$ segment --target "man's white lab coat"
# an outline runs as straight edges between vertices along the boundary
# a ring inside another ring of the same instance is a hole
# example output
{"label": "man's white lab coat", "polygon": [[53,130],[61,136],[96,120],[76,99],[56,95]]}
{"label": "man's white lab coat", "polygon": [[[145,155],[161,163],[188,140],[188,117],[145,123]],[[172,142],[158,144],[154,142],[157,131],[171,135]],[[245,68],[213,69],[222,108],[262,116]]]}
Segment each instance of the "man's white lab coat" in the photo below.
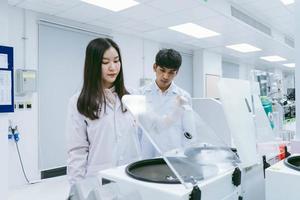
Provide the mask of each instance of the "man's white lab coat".
{"label": "man's white lab coat", "polygon": [[[164,127],[160,128],[161,136],[157,135],[156,141],[163,152],[170,150],[174,148],[178,148],[183,146],[187,139],[184,135],[188,128],[185,122],[185,113],[179,113],[175,110],[178,109],[178,97],[182,97],[186,99],[189,107],[191,108],[191,97],[187,92],[180,88],[172,82],[170,86],[163,94],[157,85],[154,80],[152,83],[141,88],[138,92],[138,94],[147,96],[146,97],[147,104],[151,105],[151,110],[152,108],[156,115],[161,117],[161,122],[164,123],[165,117],[163,116],[174,118],[175,122],[176,123],[172,123],[171,127]],[[153,146],[145,135],[146,134],[141,134],[141,130],[139,134],[142,152],[144,158],[150,158],[158,155],[156,151]],[[171,116],[175,114],[180,114],[177,116]]]}

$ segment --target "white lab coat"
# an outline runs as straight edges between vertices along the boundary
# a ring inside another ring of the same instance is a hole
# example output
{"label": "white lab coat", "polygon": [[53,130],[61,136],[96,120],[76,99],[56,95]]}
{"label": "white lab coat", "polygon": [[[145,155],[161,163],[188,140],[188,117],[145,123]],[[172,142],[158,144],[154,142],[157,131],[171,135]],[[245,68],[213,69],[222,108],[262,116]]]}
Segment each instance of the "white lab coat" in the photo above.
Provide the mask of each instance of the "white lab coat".
{"label": "white lab coat", "polygon": [[[166,91],[162,93],[154,80],[153,82],[139,89],[138,94],[147,96],[146,97],[147,104],[150,104],[152,108],[158,116],[164,116],[171,115],[176,113],[175,109],[178,109],[177,97],[181,96],[187,99],[188,107],[192,108],[191,107],[191,96],[185,91],[172,82],[170,86]],[[180,113],[180,120],[176,119],[176,123],[172,123],[171,127],[165,128],[160,128],[163,135],[159,136],[157,134],[157,139],[158,145],[163,152],[175,148],[183,147],[183,146],[187,139],[184,135],[184,131],[185,133],[189,127],[184,123],[187,115]],[[151,158],[159,155],[144,133],[140,129],[139,134],[139,138],[141,146],[142,154],[143,158]]]}
{"label": "white lab coat", "polygon": [[116,102],[114,106],[107,102],[106,107],[106,111],[101,108],[99,119],[91,120],[79,113],[77,109],[77,101],[79,94],[77,94],[70,98],[67,119],[68,154],[67,167],[70,185],[87,177],[96,175],[98,171],[109,168],[129,163],[135,161],[140,158],[140,153],[137,135],[137,127],[133,118],[128,111],[124,113],[122,112],[121,105],[119,98],[116,95]]}

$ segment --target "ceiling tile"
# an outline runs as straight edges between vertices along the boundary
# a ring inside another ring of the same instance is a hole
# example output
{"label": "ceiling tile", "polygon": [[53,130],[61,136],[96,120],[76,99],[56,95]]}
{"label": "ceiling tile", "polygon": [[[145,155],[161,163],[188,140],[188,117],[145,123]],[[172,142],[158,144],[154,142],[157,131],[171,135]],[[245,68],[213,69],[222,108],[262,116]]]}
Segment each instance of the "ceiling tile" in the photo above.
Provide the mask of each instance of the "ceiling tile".
{"label": "ceiling tile", "polygon": [[275,29],[278,30],[283,33],[286,33],[284,28],[282,28],[283,24],[280,24],[274,20],[278,18],[294,21],[295,15],[295,14],[290,10],[294,8],[294,5],[286,6],[282,4],[280,0],[265,0],[263,1],[252,1],[245,3],[240,3],[237,1],[235,1],[236,4],[244,10],[251,16],[252,16],[262,23]]}
{"label": "ceiling tile", "polygon": [[204,6],[199,6],[190,9],[186,9],[182,11],[177,12],[176,15],[177,16],[186,16],[184,17],[193,20],[199,20],[215,16],[220,15],[220,14]]}
{"label": "ceiling tile", "polygon": [[136,20],[140,20],[140,21],[149,19],[156,18],[164,14],[164,12],[160,10],[147,5],[140,4],[138,5],[133,7],[116,13],[116,16],[131,18]]}
{"label": "ceiling tile", "polygon": [[199,49],[203,48],[204,49],[214,48],[218,46],[219,46],[219,44],[215,42],[211,41],[202,40],[196,39],[189,39],[191,40],[182,41],[184,44],[192,46],[194,48]]}
{"label": "ceiling tile", "polygon": [[142,23],[139,21],[131,20],[127,20],[121,24],[120,25],[126,28],[130,28],[141,25]]}
{"label": "ceiling tile", "polygon": [[240,4],[241,5],[255,1],[257,0],[229,0],[230,3]]}
{"label": "ceiling tile", "polygon": [[161,29],[160,27],[144,23],[139,25],[138,25],[134,27],[131,27],[131,28],[140,32],[146,32],[155,31]]}
{"label": "ceiling tile", "polygon": [[171,30],[165,29],[161,29],[159,30],[152,31],[148,32],[145,32],[144,35],[158,40],[161,41],[173,43],[175,43],[175,44],[181,41],[185,41],[190,39],[192,38],[188,36]]}
{"label": "ceiling tile", "polygon": [[184,15],[178,15],[174,16],[173,14],[168,14],[170,15],[164,15],[157,18],[151,19],[149,20],[145,20],[144,22],[152,25],[157,26],[164,28],[168,28],[168,27],[184,23],[191,21],[190,18]]}
{"label": "ceiling tile", "polygon": [[222,35],[231,35],[236,33],[240,33],[247,32],[249,29],[249,27],[242,22],[235,20],[232,18],[220,15],[217,15],[219,16],[212,17],[202,20],[195,20],[194,22],[199,25],[212,30],[221,34]]}
{"label": "ceiling tile", "polygon": [[97,19],[99,19],[104,16],[112,13],[113,12],[106,9],[98,7],[88,4],[82,2],[78,5],[72,8],[62,12],[60,12],[56,14],[55,15],[59,17],[62,17],[74,20],[81,22],[86,22],[91,21]]}
{"label": "ceiling tile", "polygon": [[22,2],[18,4],[18,6],[23,8],[32,10],[37,12],[46,13],[51,15],[55,13],[60,12],[64,10],[69,9],[73,7],[78,4],[78,1],[67,0],[63,1],[57,0],[53,1],[45,0],[25,0],[27,1],[22,1]]}
{"label": "ceiling tile", "polygon": [[101,27],[107,29],[112,29],[116,27],[117,25],[118,27],[118,25],[110,23],[103,22],[101,19],[97,19],[95,20],[94,20],[86,22],[84,23],[88,24]]}
{"label": "ceiling tile", "polygon": [[52,14],[56,12],[57,12],[57,8],[55,7],[54,7],[40,3],[32,3],[31,0],[28,0],[23,2],[19,4],[18,5],[18,6],[26,9],[31,10],[38,12],[49,14],[51,15]]}
{"label": "ceiling tile", "polygon": [[158,9],[162,10],[167,13],[172,12],[178,11],[180,10],[193,8],[198,6],[201,5],[198,1],[194,0],[162,0],[155,0],[147,3],[146,4]]}
{"label": "ceiling tile", "polygon": [[116,25],[121,25],[122,23],[126,23],[132,20],[130,18],[122,17],[119,16],[114,14],[108,14],[110,15],[106,15],[100,18],[100,20],[106,23],[110,23]]}

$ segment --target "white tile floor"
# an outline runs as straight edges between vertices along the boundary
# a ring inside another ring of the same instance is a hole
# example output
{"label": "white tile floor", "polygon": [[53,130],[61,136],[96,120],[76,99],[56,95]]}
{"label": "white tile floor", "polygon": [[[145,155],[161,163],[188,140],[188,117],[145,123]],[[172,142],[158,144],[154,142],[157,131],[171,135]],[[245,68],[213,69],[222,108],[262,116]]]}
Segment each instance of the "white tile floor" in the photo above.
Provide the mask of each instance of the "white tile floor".
{"label": "white tile floor", "polygon": [[45,179],[38,183],[30,185],[26,185],[21,187],[9,189],[9,196],[8,200],[66,200],[69,192],[69,184],[66,176],[60,176],[62,177],[57,177],[53,178]]}

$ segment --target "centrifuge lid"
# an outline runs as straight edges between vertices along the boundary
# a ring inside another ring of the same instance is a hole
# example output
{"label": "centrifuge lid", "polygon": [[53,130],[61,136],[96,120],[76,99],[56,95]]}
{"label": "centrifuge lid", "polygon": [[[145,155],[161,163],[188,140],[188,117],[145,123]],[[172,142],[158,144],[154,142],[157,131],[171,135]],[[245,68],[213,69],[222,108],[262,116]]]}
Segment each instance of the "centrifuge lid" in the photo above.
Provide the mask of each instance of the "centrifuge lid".
{"label": "centrifuge lid", "polygon": [[[178,99],[174,98],[174,100],[165,104],[157,104],[153,98],[141,95],[125,95],[122,100],[128,111],[132,113],[143,132],[174,174],[163,174],[163,179],[167,176],[172,176],[167,178],[173,179],[174,175],[186,188],[190,188],[202,181],[225,173],[234,169],[239,161],[238,157],[225,142],[217,136],[214,132],[189,105],[185,103],[185,99]],[[147,161],[142,161],[130,168],[129,172],[136,169],[132,176],[139,179],[144,179],[147,175],[146,170],[154,170],[147,165],[153,165],[153,159],[151,162]],[[171,111],[171,113],[164,112],[164,110]],[[136,177],[137,171],[139,172]]]}

